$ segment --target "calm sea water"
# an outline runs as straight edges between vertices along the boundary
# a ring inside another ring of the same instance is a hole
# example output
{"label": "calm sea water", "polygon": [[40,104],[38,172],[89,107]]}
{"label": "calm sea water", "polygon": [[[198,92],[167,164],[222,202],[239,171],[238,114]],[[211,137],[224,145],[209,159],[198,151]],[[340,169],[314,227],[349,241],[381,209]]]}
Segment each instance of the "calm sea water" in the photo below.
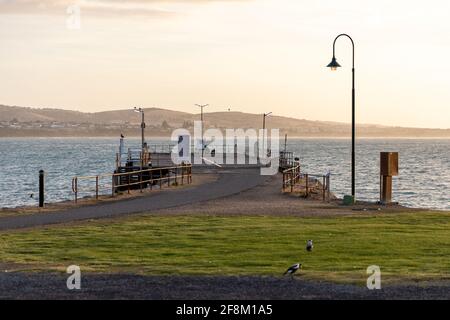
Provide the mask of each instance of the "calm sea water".
{"label": "calm sea water", "polygon": [[[13,207],[37,204],[38,184],[38,170],[43,169],[46,173],[46,202],[50,202],[73,199],[71,188],[72,177],[78,175],[93,175],[112,172],[115,164],[115,154],[118,148],[118,139],[86,138],[9,138],[0,140],[0,162],[2,166],[0,173],[0,207]],[[379,152],[384,151],[399,151],[400,176],[393,178],[394,200],[406,206],[442,209],[450,209],[450,140],[419,140],[407,139],[403,140],[359,139],[357,143],[357,199],[378,201],[379,193]],[[342,139],[292,139],[288,144],[288,149],[294,151],[300,158],[305,172],[323,174],[330,171],[332,175],[332,191],[339,196],[350,193],[350,141]],[[127,140],[127,146],[139,147],[139,140]],[[160,143],[165,141],[150,141]]]}

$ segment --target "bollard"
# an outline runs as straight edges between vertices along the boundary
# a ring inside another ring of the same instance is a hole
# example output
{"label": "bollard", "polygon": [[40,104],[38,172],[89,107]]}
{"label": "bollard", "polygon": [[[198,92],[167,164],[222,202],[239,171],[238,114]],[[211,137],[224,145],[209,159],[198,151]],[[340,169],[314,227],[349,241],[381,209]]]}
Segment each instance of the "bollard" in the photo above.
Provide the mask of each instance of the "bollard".
{"label": "bollard", "polygon": [[39,207],[44,207],[44,170],[40,170],[39,173]]}

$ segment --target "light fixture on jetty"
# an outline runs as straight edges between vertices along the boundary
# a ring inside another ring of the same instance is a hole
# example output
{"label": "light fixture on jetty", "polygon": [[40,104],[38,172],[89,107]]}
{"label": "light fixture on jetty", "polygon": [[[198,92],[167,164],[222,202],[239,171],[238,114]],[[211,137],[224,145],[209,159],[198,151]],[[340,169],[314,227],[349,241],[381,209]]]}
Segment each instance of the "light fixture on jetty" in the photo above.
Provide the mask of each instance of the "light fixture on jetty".
{"label": "light fixture on jetty", "polygon": [[267,154],[267,150],[265,150],[265,131],[266,117],[270,116],[273,113],[271,112],[267,113],[263,113],[263,153],[264,151],[266,155]]}
{"label": "light fixture on jetty", "polygon": [[201,131],[202,131],[201,135],[202,153],[202,160],[204,157],[204,148],[205,150],[203,134],[204,129],[203,122],[203,109],[208,106],[209,106],[209,104],[205,104],[203,105],[199,104],[195,104],[196,106],[201,108]]}
{"label": "light fixture on jetty", "polygon": [[140,113],[141,113],[141,149],[142,149],[141,153],[142,157],[144,155],[145,141],[145,134],[144,136],[145,126],[144,109],[140,107],[139,108],[135,107],[134,106],[134,111]]}
{"label": "light fixture on jetty", "polygon": [[335,48],[336,40],[342,36],[349,38],[352,44],[352,145],[351,166],[352,173],[351,178],[351,194],[352,198],[351,200],[354,204],[355,200],[355,130],[356,132],[355,123],[355,62],[355,48],[353,39],[349,35],[345,34],[339,34],[335,39],[333,43],[333,56],[331,62],[326,66],[333,70],[337,70],[337,68],[342,66],[336,61],[335,55]]}

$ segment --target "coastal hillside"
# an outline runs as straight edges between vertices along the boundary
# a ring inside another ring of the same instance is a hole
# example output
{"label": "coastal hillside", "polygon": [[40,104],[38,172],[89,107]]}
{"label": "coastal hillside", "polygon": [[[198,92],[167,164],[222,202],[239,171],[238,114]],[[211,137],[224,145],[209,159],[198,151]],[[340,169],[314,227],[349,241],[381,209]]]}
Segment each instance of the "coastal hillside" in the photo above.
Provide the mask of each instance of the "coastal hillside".
{"label": "coastal hillside", "polygon": [[[114,136],[121,133],[131,136],[139,136],[140,115],[128,109],[90,113],[52,108],[35,108],[0,105],[0,137],[42,136]],[[293,137],[349,137],[351,128],[349,124],[345,123],[299,119],[272,115],[267,120],[267,128],[279,128],[282,134],[286,133]],[[193,122],[200,119],[201,115],[158,108],[145,108],[146,134],[150,136],[169,136],[174,128],[182,128],[193,129]],[[450,137],[450,129],[438,129],[393,127],[365,124],[357,127],[359,137]],[[230,111],[205,113],[205,126],[219,129],[234,128],[262,128],[262,115]]]}

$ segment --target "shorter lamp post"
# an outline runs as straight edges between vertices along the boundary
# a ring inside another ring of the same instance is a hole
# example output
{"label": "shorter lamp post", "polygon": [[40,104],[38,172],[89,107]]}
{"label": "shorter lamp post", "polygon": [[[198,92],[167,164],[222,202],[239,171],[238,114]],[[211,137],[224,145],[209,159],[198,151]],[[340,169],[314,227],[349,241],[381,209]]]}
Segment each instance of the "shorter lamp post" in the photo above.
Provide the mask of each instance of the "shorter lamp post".
{"label": "shorter lamp post", "polygon": [[263,151],[266,156],[265,143],[265,131],[266,117],[267,117],[273,113],[271,112],[267,113],[263,113]]}
{"label": "shorter lamp post", "polygon": [[199,104],[194,104],[197,106],[201,108],[201,126],[202,131],[201,135],[202,151],[202,160],[203,162],[204,154],[204,143],[203,132],[204,128],[203,123],[203,109],[208,106],[210,105],[208,104],[201,105]]}
{"label": "shorter lamp post", "polygon": [[[145,140],[144,131],[146,126],[145,123],[144,113],[144,109],[140,107],[138,108],[134,107],[134,111],[140,113],[141,113],[141,157],[145,156],[144,155]],[[142,164],[142,161],[141,162]]]}

